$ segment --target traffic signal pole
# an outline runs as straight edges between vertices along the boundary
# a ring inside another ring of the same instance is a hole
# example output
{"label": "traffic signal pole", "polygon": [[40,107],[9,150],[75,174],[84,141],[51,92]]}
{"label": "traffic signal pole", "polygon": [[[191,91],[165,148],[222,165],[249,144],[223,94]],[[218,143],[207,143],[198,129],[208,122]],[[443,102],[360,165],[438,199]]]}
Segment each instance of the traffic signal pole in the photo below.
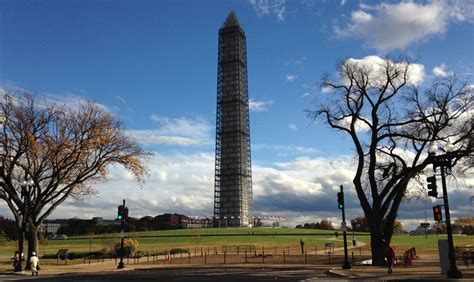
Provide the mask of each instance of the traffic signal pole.
{"label": "traffic signal pole", "polygon": [[462,273],[458,270],[456,266],[456,262],[454,250],[454,246],[452,233],[452,229],[450,220],[450,216],[448,198],[446,181],[445,177],[446,169],[446,165],[441,165],[441,176],[442,182],[443,196],[445,211],[446,226],[448,238],[449,252],[450,268],[448,269],[447,276],[449,278],[462,278]]}
{"label": "traffic signal pole", "polygon": [[[125,234],[125,218],[122,214],[121,223],[121,242],[120,257],[120,261],[117,267],[118,269],[122,269],[125,268],[125,265],[123,261],[124,240]],[[125,210],[125,199],[123,199],[123,210]]]}
{"label": "traffic signal pole", "polygon": [[[341,210],[342,212],[342,222],[344,225],[343,233],[344,249],[344,261],[342,267],[344,269],[351,269],[351,266],[348,259],[348,254],[347,237],[346,230],[345,211],[345,204],[343,204],[343,206]],[[342,194],[344,199],[343,189],[343,185],[340,185],[340,191]]]}

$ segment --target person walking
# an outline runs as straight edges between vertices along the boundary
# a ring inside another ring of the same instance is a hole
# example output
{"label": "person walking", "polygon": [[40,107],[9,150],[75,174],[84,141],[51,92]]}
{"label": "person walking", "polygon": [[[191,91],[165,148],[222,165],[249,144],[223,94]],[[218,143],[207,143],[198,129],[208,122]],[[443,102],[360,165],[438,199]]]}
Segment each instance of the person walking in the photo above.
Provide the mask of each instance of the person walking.
{"label": "person walking", "polygon": [[304,242],[301,238],[300,240],[301,252],[302,256],[304,253]]}
{"label": "person walking", "polygon": [[17,266],[20,260],[20,256],[19,251],[15,251],[14,256],[12,259],[13,263],[14,270],[17,271],[18,266]]}
{"label": "person walking", "polygon": [[395,259],[395,249],[389,244],[391,243],[386,242],[386,247],[384,251],[384,255],[387,263],[388,270],[388,274],[391,274],[393,271],[393,267]]}
{"label": "person walking", "polygon": [[32,272],[32,276],[38,275],[39,271],[39,258],[37,257],[35,252],[32,252],[32,254],[30,258],[30,267]]}

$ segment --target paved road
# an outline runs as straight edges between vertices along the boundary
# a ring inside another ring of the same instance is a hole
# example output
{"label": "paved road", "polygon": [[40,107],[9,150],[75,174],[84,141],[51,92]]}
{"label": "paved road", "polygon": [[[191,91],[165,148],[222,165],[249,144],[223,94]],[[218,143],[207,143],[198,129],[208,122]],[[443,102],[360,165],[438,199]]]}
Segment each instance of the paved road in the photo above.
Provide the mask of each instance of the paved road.
{"label": "paved road", "polygon": [[44,276],[33,277],[25,275],[16,275],[0,276],[0,281],[28,280],[43,281],[238,281],[240,282],[273,280],[284,281],[299,281],[313,278],[316,279],[322,279],[330,277],[325,274],[326,269],[305,269],[283,268],[272,269],[266,268],[204,268],[182,269],[155,269],[143,269],[119,271],[104,273],[63,275],[51,276],[48,277]]}
{"label": "paved road", "polygon": [[[439,281],[446,281],[446,276],[440,273],[439,268],[425,265],[409,267],[397,267],[392,275],[387,275],[386,268],[373,266],[361,267],[355,267],[351,270],[346,270],[336,267],[328,271],[328,266],[323,265],[315,266],[287,266],[275,265],[271,267],[265,267],[254,265],[228,267],[207,265],[209,266],[179,267],[169,267],[116,270],[111,270],[107,272],[89,272],[51,275],[46,276],[30,277],[27,272],[23,275],[13,275],[9,273],[0,273],[0,281],[30,280],[41,281],[153,281],[233,281],[244,282],[277,280],[281,281],[304,281],[335,280],[339,281],[358,280],[380,280]],[[460,267],[465,281],[474,281],[474,268]]]}

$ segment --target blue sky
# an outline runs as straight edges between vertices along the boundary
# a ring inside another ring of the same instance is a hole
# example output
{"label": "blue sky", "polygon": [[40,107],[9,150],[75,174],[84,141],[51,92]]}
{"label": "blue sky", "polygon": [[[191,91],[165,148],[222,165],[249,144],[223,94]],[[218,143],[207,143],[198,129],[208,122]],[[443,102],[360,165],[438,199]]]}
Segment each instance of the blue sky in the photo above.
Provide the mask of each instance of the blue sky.
{"label": "blue sky", "polygon": [[[136,207],[130,209],[133,216],[166,212],[181,212],[193,216],[208,216],[212,211],[218,30],[231,10],[235,11],[247,35],[249,94],[251,101],[251,134],[256,213],[287,216],[289,225],[328,218],[338,222],[335,192],[339,184],[345,184],[350,191],[352,145],[346,138],[319,123],[312,124],[303,111],[310,108],[320,95],[317,85],[325,73],[335,74],[337,62],[350,58],[404,54],[417,59],[416,63],[423,66],[423,84],[438,76],[449,75],[451,71],[469,83],[473,83],[474,55],[474,5],[468,1],[335,1],[290,1],[280,0],[222,1],[52,1],[0,1],[0,86],[3,92],[27,91],[71,105],[84,100],[93,100],[119,116],[132,136],[156,154],[149,160],[150,178],[140,189],[121,168],[112,168],[110,182],[97,185],[100,193],[85,201],[70,201],[53,214],[52,218],[78,215],[114,217],[116,204],[125,196]],[[408,225],[413,226],[431,206],[431,202],[413,200],[399,216]],[[474,193],[464,188],[472,184],[472,175],[456,181],[459,215],[472,214],[474,206],[465,200],[465,196]],[[354,198],[351,216],[361,215]],[[0,214],[9,215],[3,208]]]}

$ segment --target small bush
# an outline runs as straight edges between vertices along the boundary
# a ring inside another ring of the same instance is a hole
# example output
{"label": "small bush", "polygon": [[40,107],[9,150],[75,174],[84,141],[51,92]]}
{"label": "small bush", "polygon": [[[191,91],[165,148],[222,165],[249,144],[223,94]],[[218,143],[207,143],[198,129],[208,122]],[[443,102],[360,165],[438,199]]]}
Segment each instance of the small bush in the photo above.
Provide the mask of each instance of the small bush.
{"label": "small bush", "polygon": [[[67,259],[69,260],[80,259],[85,257],[88,258],[88,257],[95,258],[101,257],[104,255],[100,252],[69,252],[67,255]],[[46,254],[42,256],[42,259],[57,259],[58,257],[57,254]],[[58,258],[60,259],[63,260],[65,259],[64,255],[63,257]]]}
{"label": "small bush", "polygon": [[[138,247],[139,244],[137,240],[131,239],[125,239],[124,241],[123,256],[133,256]],[[117,256],[118,255],[119,256],[121,252],[121,242],[117,242],[115,246],[115,251]]]}
{"label": "small bush", "polygon": [[186,249],[178,248],[174,248],[170,250],[170,254],[175,254],[188,253],[188,250]]}

